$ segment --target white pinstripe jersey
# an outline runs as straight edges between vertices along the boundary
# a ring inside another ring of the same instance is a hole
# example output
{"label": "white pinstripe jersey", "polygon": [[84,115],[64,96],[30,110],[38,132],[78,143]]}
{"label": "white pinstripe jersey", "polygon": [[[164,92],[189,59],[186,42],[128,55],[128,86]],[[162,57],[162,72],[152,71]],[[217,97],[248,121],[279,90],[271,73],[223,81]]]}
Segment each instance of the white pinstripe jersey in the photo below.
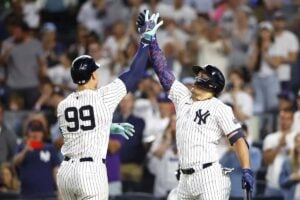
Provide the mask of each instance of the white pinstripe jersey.
{"label": "white pinstripe jersey", "polygon": [[217,161],[218,160],[217,145],[219,140],[223,134],[227,135],[240,128],[240,124],[236,120],[230,107],[226,105],[216,98],[200,101],[193,101],[191,97],[191,92],[181,83],[175,80],[170,90],[169,97],[173,102],[175,106],[177,119],[176,124],[176,137],[179,155],[179,160],[181,168],[187,168],[192,167],[196,164],[200,163],[201,164]]}
{"label": "white pinstripe jersey", "polygon": [[61,102],[59,104],[57,110],[57,114],[61,131],[64,139],[64,143],[61,150],[63,155],[72,158],[92,157],[94,159],[101,159],[106,157],[109,138],[109,131],[112,121],[113,113],[121,99],[125,96],[127,92],[124,83],[119,79],[117,79],[109,84],[96,90],[91,90],[87,89],[82,91],[74,92],[67,97]]}

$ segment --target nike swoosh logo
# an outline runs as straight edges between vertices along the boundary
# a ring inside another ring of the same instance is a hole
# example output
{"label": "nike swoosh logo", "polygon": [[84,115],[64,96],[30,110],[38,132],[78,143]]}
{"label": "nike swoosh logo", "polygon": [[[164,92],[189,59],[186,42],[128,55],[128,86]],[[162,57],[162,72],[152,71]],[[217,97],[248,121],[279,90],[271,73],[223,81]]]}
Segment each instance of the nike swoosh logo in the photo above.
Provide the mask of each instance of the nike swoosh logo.
{"label": "nike swoosh logo", "polygon": [[150,45],[142,42],[143,48],[147,47],[148,46]]}

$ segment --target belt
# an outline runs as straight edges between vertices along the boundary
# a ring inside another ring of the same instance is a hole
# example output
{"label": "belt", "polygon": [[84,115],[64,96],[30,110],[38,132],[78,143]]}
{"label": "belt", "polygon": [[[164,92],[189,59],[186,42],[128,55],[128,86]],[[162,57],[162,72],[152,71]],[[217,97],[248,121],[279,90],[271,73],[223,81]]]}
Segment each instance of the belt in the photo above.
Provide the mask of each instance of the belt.
{"label": "belt", "polygon": [[[189,168],[185,169],[181,169],[181,172],[184,174],[189,175],[195,173],[195,169],[193,168]],[[202,165],[202,169],[208,168],[208,167],[212,166],[213,162],[209,162],[211,163],[206,163]]]}
{"label": "belt", "polygon": [[[82,162],[93,162],[94,161],[92,157],[83,157],[85,158],[80,158],[79,161]],[[64,158],[64,161],[69,161],[71,158],[67,156]],[[105,164],[106,160],[104,159],[102,159],[102,163]]]}

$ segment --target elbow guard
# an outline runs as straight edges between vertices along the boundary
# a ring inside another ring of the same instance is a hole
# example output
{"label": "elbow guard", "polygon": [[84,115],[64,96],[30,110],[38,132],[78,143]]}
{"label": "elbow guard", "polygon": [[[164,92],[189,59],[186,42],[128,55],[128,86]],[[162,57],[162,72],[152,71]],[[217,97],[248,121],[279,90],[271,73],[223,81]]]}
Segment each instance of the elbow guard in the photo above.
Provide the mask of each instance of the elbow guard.
{"label": "elbow guard", "polygon": [[240,128],[237,133],[231,137],[229,139],[230,144],[233,145],[238,139],[243,138],[249,150],[249,145],[243,132]]}

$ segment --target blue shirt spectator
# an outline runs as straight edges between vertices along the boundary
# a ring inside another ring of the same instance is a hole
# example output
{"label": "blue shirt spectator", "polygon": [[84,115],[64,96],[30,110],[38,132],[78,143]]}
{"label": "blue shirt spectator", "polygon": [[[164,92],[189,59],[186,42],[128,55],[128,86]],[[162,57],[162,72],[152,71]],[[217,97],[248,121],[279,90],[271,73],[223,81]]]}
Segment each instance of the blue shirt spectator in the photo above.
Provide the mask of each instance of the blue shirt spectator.
{"label": "blue shirt spectator", "polygon": [[291,152],[291,156],[288,158],[283,162],[279,180],[280,185],[283,192],[284,200],[289,200],[294,199],[296,200],[300,198],[300,166],[299,162],[300,144],[300,134],[295,135],[295,147]]}
{"label": "blue shirt spectator", "polygon": [[119,116],[114,119],[114,122],[119,122],[117,123],[126,122],[134,125],[135,129],[135,133],[134,136],[124,142],[124,144],[121,149],[121,162],[124,163],[130,163],[134,162],[135,163],[139,163],[139,164],[143,162],[145,155],[142,140],[143,135],[143,131],[145,127],[145,123],[143,119],[136,117],[132,114],[125,118],[123,116]]}
{"label": "blue shirt spectator", "polygon": [[21,184],[21,196],[27,198],[31,198],[54,197],[56,189],[55,177],[60,161],[58,157],[58,153],[55,148],[52,144],[48,144],[43,142],[45,131],[45,129],[41,121],[36,119],[32,119],[28,124],[25,132],[27,137],[24,143],[18,146],[16,152],[14,159],[14,163],[17,167],[17,170]]}
{"label": "blue shirt spectator", "polygon": [[[21,165],[17,168],[19,176],[21,183],[21,195],[25,197],[34,196],[34,197],[53,196],[55,195],[56,186],[55,181],[53,175],[53,168],[58,167],[59,163],[58,153],[52,144],[45,144],[43,148],[34,150],[32,152],[28,152],[24,160]],[[17,153],[21,152],[24,148],[26,144],[22,144],[17,147]]]}

